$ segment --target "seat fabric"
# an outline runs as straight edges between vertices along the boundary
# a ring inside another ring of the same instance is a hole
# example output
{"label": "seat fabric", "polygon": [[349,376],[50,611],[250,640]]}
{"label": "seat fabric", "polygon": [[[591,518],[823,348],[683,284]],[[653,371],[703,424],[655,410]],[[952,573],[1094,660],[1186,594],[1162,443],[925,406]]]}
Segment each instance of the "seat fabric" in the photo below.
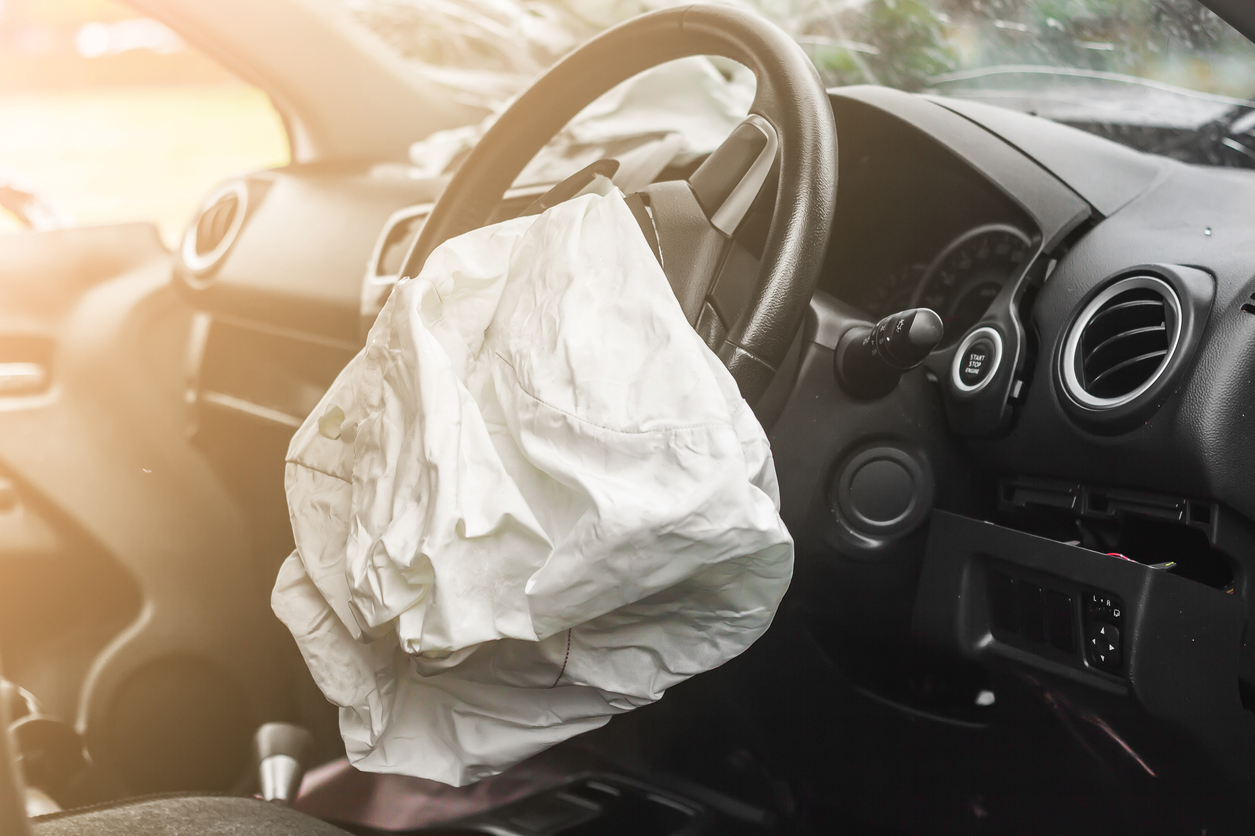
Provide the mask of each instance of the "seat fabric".
{"label": "seat fabric", "polygon": [[31,824],[34,836],[202,836],[349,836],[346,831],[296,811],[253,798],[218,796],[169,796],[122,802],[110,805],[62,812],[34,819]]}

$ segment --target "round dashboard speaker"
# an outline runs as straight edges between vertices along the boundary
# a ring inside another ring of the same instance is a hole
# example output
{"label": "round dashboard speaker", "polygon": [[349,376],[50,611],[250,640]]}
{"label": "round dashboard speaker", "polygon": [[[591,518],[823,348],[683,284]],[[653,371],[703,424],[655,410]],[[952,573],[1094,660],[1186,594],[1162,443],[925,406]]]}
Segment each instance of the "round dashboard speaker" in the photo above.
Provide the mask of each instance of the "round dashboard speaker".
{"label": "round dashboard speaker", "polygon": [[208,659],[190,656],[164,658],[145,665],[125,680],[115,693],[111,705],[108,738],[111,758],[130,792],[146,794],[179,791],[225,791],[237,784],[247,771],[250,761],[251,737],[255,724],[245,690],[228,674]]}

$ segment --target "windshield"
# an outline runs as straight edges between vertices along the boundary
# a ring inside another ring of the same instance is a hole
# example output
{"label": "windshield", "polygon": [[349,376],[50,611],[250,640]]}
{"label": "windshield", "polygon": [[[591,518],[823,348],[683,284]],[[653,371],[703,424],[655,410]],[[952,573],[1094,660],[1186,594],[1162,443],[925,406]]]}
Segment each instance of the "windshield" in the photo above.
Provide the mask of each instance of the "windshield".
{"label": "windshield", "polygon": [[[779,24],[805,48],[828,85],[869,83],[985,101],[1077,125],[1150,150],[1167,152],[1182,145],[1182,130],[1189,138],[1218,124],[1227,138],[1252,110],[1245,105],[1255,91],[1255,46],[1195,0],[742,0],[744,4]],[[463,96],[495,109],[554,61],[596,32],[639,13],[668,4],[662,0],[341,0],[353,17],[426,74]]]}

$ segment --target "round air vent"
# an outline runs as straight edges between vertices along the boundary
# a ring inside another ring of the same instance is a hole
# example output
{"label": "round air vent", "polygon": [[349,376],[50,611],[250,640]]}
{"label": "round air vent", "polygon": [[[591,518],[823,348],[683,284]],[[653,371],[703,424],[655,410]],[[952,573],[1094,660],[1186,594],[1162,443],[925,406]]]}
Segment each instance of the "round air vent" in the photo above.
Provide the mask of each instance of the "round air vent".
{"label": "round air vent", "polygon": [[218,188],[207,196],[185,233],[180,252],[181,259],[185,267],[196,276],[201,276],[216,267],[231,247],[242,225],[247,205],[248,191],[244,181],[234,181]]}
{"label": "round air vent", "polygon": [[1080,405],[1091,410],[1109,410],[1131,403],[1147,392],[1164,373],[1177,350],[1182,330],[1182,308],[1177,294],[1167,282],[1154,276],[1138,275],[1117,281],[1095,296],[1083,309],[1071,327],[1064,344],[1061,359],[1061,373],[1068,395]]}

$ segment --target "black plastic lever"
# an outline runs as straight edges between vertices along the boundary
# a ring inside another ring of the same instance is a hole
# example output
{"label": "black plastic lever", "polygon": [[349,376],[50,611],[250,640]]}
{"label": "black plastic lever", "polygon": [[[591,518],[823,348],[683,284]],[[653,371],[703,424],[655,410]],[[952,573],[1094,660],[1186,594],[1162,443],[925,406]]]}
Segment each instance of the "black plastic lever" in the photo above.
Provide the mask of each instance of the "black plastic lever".
{"label": "black plastic lever", "polygon": [[860,326],[851,329],[840,339],[834,359],[835,371],[842,386],[854,397],[866,400],[882,397],[892,391],[903,373],[921,364],[941,341],[944,335],[944,326],[938,314],[927,308],[916,308],[889,315],[871,327]]}

